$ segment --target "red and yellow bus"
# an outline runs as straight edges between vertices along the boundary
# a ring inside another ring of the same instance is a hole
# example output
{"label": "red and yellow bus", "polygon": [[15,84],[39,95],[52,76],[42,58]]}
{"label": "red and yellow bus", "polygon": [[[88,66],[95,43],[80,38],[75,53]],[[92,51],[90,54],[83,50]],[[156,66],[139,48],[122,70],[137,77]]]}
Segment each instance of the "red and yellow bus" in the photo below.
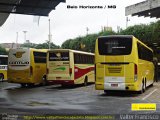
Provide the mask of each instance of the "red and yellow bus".
{"label": "red and yellow bus", "polygon": [[49,50],[47,54],[47,79],[48,83],[52,84],[71,85],[78,84],[82,84],[86,85],[90,82],[94,82],[94,54],[92,53],[85,52],[73,50],[67,49],[55,49],[53,50]]}

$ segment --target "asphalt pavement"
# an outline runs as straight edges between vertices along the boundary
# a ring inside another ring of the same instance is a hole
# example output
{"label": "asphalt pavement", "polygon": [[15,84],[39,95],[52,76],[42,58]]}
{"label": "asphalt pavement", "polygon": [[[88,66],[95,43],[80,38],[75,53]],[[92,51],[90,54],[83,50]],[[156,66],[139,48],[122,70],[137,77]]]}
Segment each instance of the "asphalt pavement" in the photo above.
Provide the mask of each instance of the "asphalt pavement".
{"label": "asphalt pavement", "polygon": [[[37,86],[30,88],[22,88],[17,84],[13,84],[5,82],[0,82],[0,113],[3,117],[7,114],[8,115],[15,115],[22,116],[27,115],[54,115],[52,116],[58,115],[63,116],[67,115],[86,116],[103,116],[108,117],[108,115],[118,115],[110,119],[116,119],[119,115],[123,115],[130,114],[128,115],[137,114],[160,114],[160,82],[154,84],[154,86],[147,88],[146,93],[140,94],[129,92],[115,92],[107,94],[100,90],[95,90],[94,83],[87,86],[80,85],[72,87],[61,87],[60,85],[42,86]],[[156,103],[156,110],[142,111],[132,111],[130,106],[134,103]],[[26,119],[32,119],[27,116]]]}

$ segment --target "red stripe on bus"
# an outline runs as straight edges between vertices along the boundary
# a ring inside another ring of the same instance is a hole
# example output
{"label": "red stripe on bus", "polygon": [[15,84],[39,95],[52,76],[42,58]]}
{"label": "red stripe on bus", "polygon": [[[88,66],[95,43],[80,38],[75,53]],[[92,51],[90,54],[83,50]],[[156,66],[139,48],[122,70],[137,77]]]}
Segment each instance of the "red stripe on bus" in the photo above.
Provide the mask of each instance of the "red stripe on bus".
{"label": "red stripe on bus", "polygon": [[75,80],[90,72],[94,70],[94,67],[90,67],[85,69],[81,69],[77,67],[75,67],[75,72],[74,70],[75,74],[74,78]]}

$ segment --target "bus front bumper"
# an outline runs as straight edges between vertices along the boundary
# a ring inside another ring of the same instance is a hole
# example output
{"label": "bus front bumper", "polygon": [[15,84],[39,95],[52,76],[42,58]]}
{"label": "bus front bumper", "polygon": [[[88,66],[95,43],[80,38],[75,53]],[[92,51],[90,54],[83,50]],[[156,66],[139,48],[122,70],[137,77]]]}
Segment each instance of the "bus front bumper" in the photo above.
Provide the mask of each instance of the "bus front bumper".
{"label": "bus front bumper", "polygon": [[8,78],[8,82],[11,83],[21,83],[19,84],[23,83],[27,83],[25,84],[30,83],[35,83],[31,81],[33,80],[30,78],[24,78],[26,79],[22,78]]}
{"label": "bus front bumper", "polygon": [[120,90],[124,91],[122,90],[127,91],[139,91],[140,89],[140,85],[138,85],[135,83],[107,83],[103,84],[105,83],[100,83],[96,82],[95,88],[97,89],[95,90]]}

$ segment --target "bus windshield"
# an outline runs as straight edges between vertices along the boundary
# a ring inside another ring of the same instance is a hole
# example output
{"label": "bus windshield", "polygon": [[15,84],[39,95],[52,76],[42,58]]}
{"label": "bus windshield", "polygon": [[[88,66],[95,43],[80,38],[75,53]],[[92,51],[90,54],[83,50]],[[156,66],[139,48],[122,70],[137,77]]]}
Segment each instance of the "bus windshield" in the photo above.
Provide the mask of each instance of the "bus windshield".
{"label": "bus windshield", "polygon": [[49,61],[69,61],[69,52],[52,52],[50,53],[49,54]]}
{"label": "bus windshield", "polygon": [[115,37],[109,38],[111,37],[100,37],[102,38],[98,38],[98,44],[99,54],[102,55],[127,55],[131,54],[132,46],[132,38],[127,38]]}
{"label": "bus windshield", "polygon": [[0,57],[0,65],[7,65],[8,63],[8,57]]}

